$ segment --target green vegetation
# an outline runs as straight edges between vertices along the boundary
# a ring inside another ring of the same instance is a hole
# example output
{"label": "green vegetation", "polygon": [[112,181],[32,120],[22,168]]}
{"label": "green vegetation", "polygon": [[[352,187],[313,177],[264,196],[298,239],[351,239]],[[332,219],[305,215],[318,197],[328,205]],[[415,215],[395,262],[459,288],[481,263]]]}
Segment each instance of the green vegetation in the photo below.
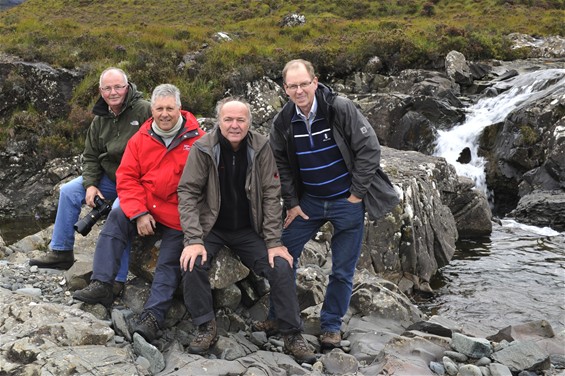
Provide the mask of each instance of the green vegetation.
{"label": "green vegetation", "polygon": [[[565,2],[561,0],[331,0],[300,1],[292,0],[27,0],[23,4],[0,13],[0,50],[18,56],[27,61],[42,61],[57,67],[89,71],[84,83],[76,89],[73,101],[77,113],[88,113],[95,96],[99,71],[109,66],[118,66],[124,69],[141,90],[149,94],[158,83],[169,82],[181,87],[185,107],[198,115],[211,116],[215,102],[229,87],[232,93],[240,93],[245,87],[245,82],[267,75],[276,79],[287,59],[302,57],[313,61],[322,79],[329,74],[341,76],[362,68],[370,57],[380,56],[387,72],[393,74],[405,68],[430,67],[454,48],[471,60],[494,58],[506,60],[524,57],[527,51],[513,50],[504,37],[510,33],[517,32],[540,36],[565,34]],[[282,27],[281,20],[291,13],[303,14],[306,20],[304,26]],[[76,132],[77,125],[63,126],[59,127],[64,134],[52,136],[51,143],[60,145],[58,137],[80,139]],[[214,39],[215,32],[226,32],[233,41],[219,41]],[[193,56],[189,63],[181,64],[186,55]],[[0,128],[0,141],[7,136]]]}
{"label": "green vegetation", "polygon": [[527,146],[530,146],[535,144],[538,140],[538,135],[535,130],[531,126],[524,124],[519,127],[521,136],[522,136],[522,143]]}

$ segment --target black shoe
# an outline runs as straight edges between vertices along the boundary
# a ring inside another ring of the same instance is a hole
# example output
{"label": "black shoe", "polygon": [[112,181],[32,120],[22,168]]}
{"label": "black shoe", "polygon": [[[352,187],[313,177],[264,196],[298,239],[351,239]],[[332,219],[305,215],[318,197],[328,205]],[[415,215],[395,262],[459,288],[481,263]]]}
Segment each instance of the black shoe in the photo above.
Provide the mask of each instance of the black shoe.
{"label": "black shoe", "polygon": [[144,312],[139,319],[134,320],[131,324],[130,330],[131,334],[137,333],[141,335],[146,341],[150,343],[158,337],[159,326],[155,317],[151,312]]}
{"label": "black shoe", "polygon": [[51,251],[35,259],[31,259],[29,262],[29,266],[36,266],[40,268],[48,268],[68,270],[74,263],[74,254],[72,250],[68,251]]}
{"label": "black shoe", "polygon": [[124,290],[125,284],[125,282],[117,281],[116,279],[113,284],[113,294],[114,298],[121,296]]}
{"label": "black shoe", "polygon": [[202,354],[207,352],[212,345],[218,340],[216,322],[214,318],[213,320],[198,326],[198,330],[194,339],[190,342],[189,346],[188,351],[193,354]]}
{"label": "black shoe", "polygon": [[81,290],[78,290],[73,293],[73,298],[90,304],[97,304],[99,303],[105,306],[109,306],[112,304],[113,300],[112,284],[102,282],[97,280],[93,280],[87,287]]}

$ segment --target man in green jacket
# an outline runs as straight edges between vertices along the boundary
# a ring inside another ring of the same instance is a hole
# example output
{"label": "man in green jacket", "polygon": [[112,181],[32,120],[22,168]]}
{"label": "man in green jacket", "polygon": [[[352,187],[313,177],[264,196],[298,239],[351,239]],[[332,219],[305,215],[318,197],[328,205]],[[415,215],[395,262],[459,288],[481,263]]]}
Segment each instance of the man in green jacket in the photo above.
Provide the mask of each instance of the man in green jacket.
{"label": "man in green jacket", "polygon": [[[151,115],[150,103],[143,99],[142,93],[137,91],[136,86],[128,80],[124,70],[112,67],[101,72],[99,83],[100,97],[93,108],[94,118],[88,130],[83,154],[82,175],[61,186],[57,213],[51,241],[49,245],[50,251],[46,254],[30,261],[30,265],[36,265],[41,268],[69,269],[75,263],[73,250],[75,239],[74,225],[78,220],[83,203],[95,208],[95,196],[103,200],[115,200],[112,207],[117,207],[119,202],[116,191],[116,172],[129,139]],[[129,244],[121,263],[121,267],[116,279],[118,287],[123,285],[127,277],[129,256]]]}
{"label": "man in green jacket", "polygon": [[184,236],[184,248],[180,258],[185,305],[190,313],[194,325],[198,326],[198,332],[188,347],[189,352],[199,354],[207,352],[218,337],[208,272],[218,251],[226,244],[246,266],[270,281],[272,300],[278,314],[279,329],[283,336],[285,350],[299,362],[313,363],[317,358],[301,335],[302,325],[292,266],[292,258],[280,240],[281,228],[280,183],[275,161],[267,138],[249,129],[252,122],[250,107],[243,99],[227,98],[219,102],[216,110],[218,126],[195,143],[190,153],[178,186],[179,210]]}

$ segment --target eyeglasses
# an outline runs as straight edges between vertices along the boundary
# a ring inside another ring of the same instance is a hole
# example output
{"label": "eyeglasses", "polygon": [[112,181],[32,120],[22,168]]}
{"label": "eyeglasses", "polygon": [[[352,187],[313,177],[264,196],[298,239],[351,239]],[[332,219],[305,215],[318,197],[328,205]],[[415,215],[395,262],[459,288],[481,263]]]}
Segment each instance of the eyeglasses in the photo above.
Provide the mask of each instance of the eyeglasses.
{"label": "eyeglasses", "polygon": [[123,91],[127,86],[128,85],[114,85],[116,86],[111,86],[101,87],[100,90],[106,93],[110,93],[113,89],[114,90],[117,92]]}
{"label": "eyeglasses", "polygon": [[286,85],[287,90],[291,91],[295,91],[298,90],[299,86],[303,91],[305,89],[312,84],[313,80],[309,81],[311,82],[305,82],[298,84],[296,84]]}

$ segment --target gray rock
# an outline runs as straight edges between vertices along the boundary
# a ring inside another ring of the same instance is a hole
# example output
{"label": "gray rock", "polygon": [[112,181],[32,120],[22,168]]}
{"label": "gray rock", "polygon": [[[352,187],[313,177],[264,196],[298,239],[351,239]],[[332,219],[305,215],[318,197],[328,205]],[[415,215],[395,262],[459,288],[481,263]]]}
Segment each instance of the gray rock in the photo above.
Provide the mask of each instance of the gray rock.
{"label": "gray rock", "polygon": [[508,367],[513,372],[517,372],[523,370],[533,370],[538,371],[550,369],[550,363],[549,354],[545,353],[535,342],[529,341],[512,342],[508,347],[494,353],[492,357],[495,361]]}
{"label": "gray rock", "polygon": [[154,346],[148,343],[142,336],[137,333],[133,333],[133,348],[135,353],[140,356],[148,360],[150,364],[149,370],[152,374],[156,374],[162,371],[165,367],[165,361],[163,356],[159,350]]}
{"label": "gray rock", "polygon": [[476,365],[468,364],[467,364],[460,367],[459,368],[458,376],[483,376],[481,370]]}
{"label": "gray rock", "polygon": [[483,338],[477,338],[469,337],[459,333],[454,333],[452,339],[451,345],[453,349],[471,358],[481,358],[485,356],[488,357],[492,354],[493,350],[491,343],[487,340]]}
{"label": "gray rock", "polygon": [[487,366],[487,368],[489,371],[491,376],[512,376],[512,373],[508,367],[502,364],[498,363],[492,363]]}
{"label": "gray rock", "polygon": [[347,354],[338,349],[334,349],[327,354],[324,354],[320,359],[327,373],[334,375],[342,375],[350,373],[356,373],[359,367],[359,363],[356,358],[352,355]]}

